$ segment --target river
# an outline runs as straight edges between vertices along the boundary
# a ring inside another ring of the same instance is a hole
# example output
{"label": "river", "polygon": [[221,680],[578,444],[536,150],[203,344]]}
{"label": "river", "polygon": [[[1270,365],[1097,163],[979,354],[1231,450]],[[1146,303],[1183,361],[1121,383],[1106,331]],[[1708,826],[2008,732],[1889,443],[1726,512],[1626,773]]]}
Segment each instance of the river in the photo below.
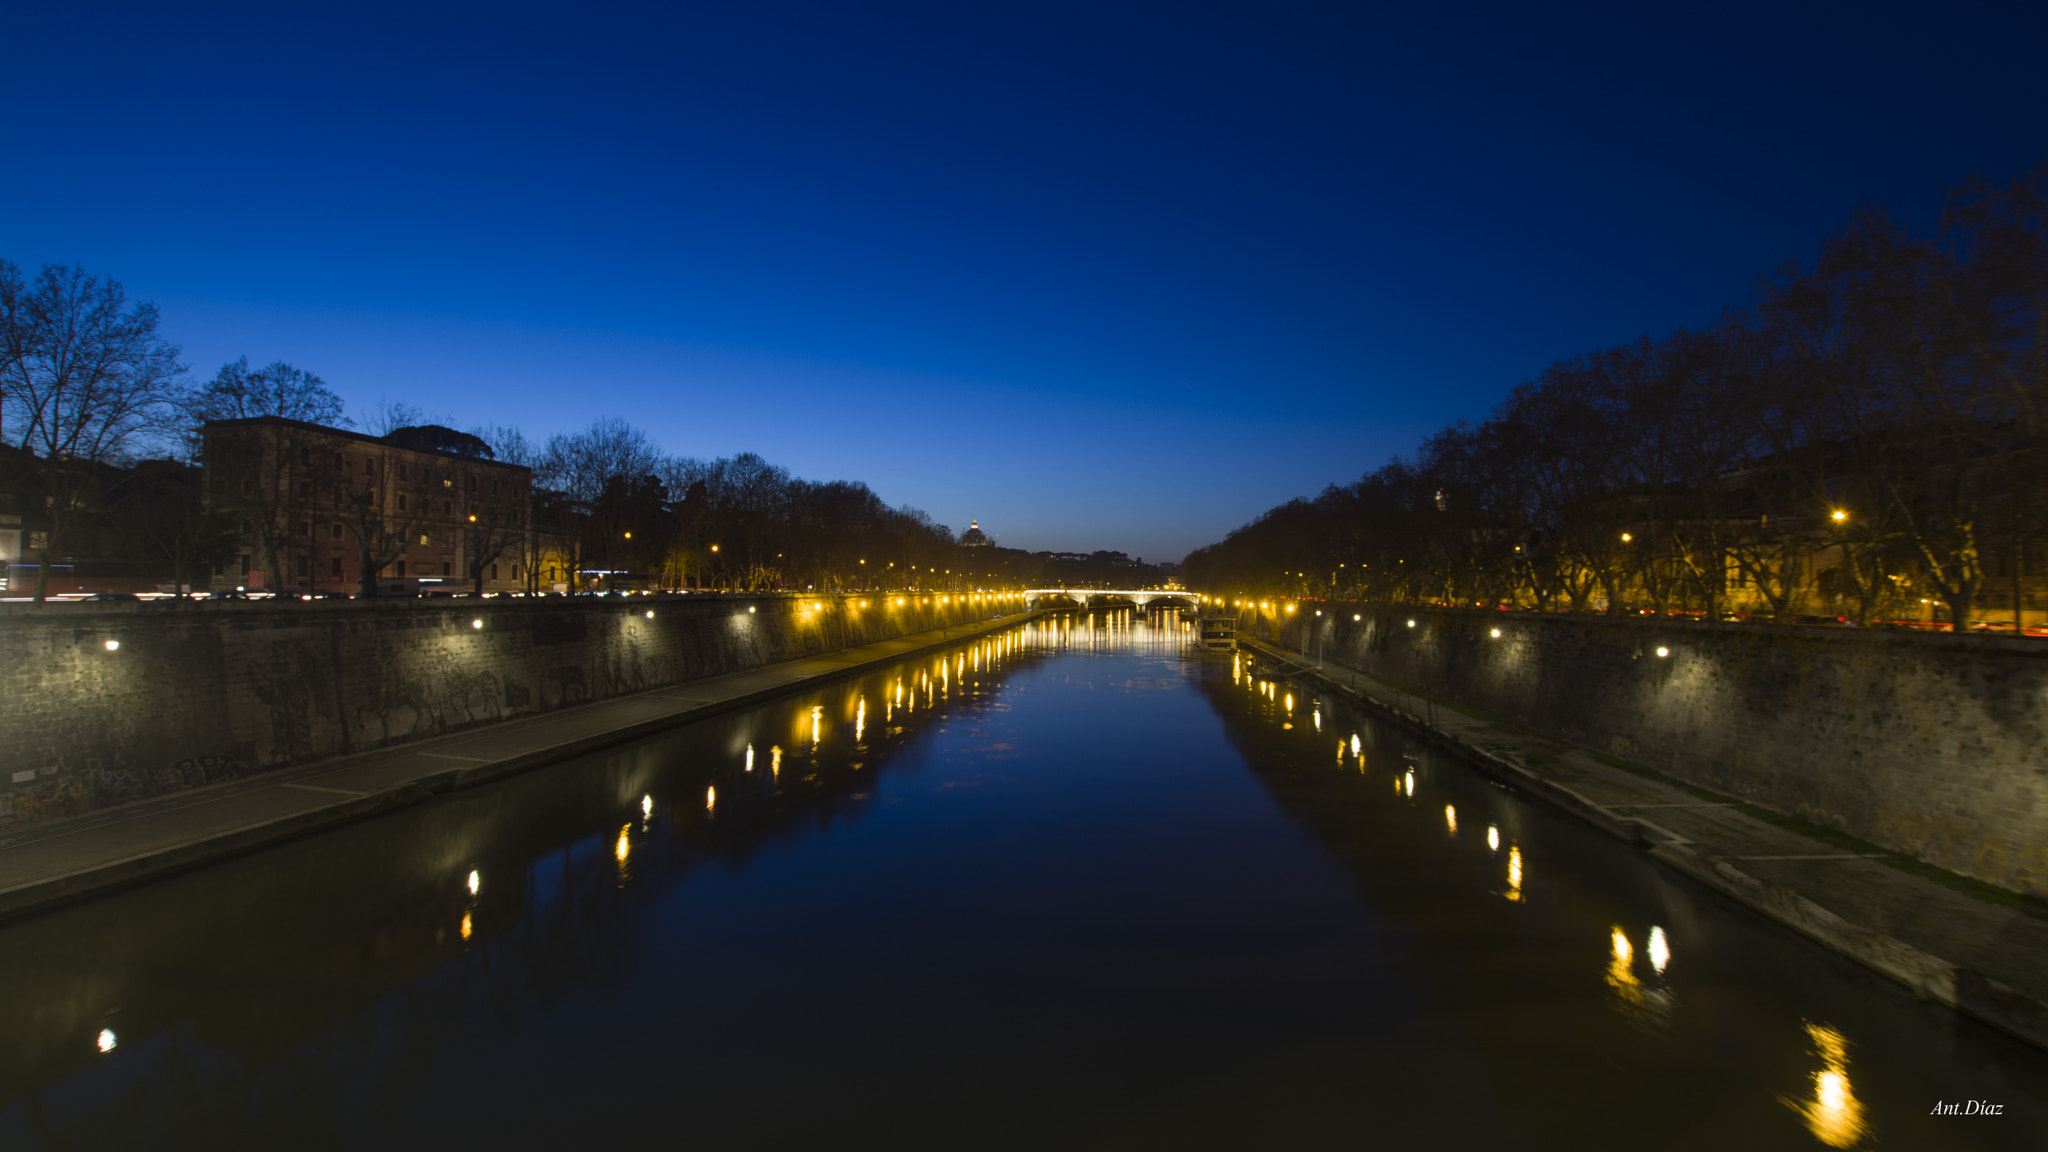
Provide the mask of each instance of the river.
{"label": "river", "polygon": [[[2036,1148],[2048,1146],[2048,1056],[1946,1011],[1663,870],[1632,849],[1504,791],[1448,755],[1237,658],[1196,656],[1177,617],[1111,613],[1046,619],[905,664],[0,929],[0,1148],[782,1147],[1213,1148]],[[2001,1114],[1937,1116],[1936,1104],[1974,1101]]]}

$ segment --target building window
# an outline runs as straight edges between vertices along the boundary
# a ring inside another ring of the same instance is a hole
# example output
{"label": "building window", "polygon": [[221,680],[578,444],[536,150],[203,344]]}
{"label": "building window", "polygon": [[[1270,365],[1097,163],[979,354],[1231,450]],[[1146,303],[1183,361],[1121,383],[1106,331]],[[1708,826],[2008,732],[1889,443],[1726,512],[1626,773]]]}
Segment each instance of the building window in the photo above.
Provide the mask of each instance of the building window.
{"label": "building window", "polygon": [[499,580],[499,564],[493,563],[490,568],[490,579],[495,580]]}
{"label": "building window", "polygon": [[344,528],[341,523],[336,523],[331,526],[331,539],[338,541],[343,538]]}
{"label": "building window", "polygon": [[397,496],[397,510],[402,511],[407,510],[407,496],[402,493]]}
{"label": "building window", "polygon": [[342,560],[339,556],[331,559],[331,576],[337,578],[343,576],[342,565]]}
{"label": "building window", "polygon": [[419,543],[424,546],[430,544],[430,536],[427,534],[422,534],[419,538]]}
{"label": "building window", "polygon": [[444,501],[444,515],[452,515],[453,513],[452,501]]}
{"label": "building window", "polygon": [[402,559],[395,561],[395,575],[403,579],[406,575],[406,562]]}
{"label": "building window", "polygon": [[442,563],[442,574],[444,577],[452,575],[452,563],[444,560]]}
{"label": "building window", "polygon": [[251,557],[247,554],[240,554],[239,559],[240,574],[246,577],[250,570]]}
{"label": "building window", "polygon": [[311,535],[312,529],[310,523],[305,521],[300,521],[297,526],[299,535]]}
{"label": "building window", "polygon": [[375,476],[375,463],[373,458],[365,458],[364,463],[364,474],[367,476]]}
{"label": "building window", "polygon": [[397,477],[400,481],[404,481],[408,479],[408,468],[406,464],[401,462],[397,467]]}
{"label": "building window", "polygon": [[29,533],[29,549],[39,551],[47,549],[48,545],[48,531],[34,530]]}

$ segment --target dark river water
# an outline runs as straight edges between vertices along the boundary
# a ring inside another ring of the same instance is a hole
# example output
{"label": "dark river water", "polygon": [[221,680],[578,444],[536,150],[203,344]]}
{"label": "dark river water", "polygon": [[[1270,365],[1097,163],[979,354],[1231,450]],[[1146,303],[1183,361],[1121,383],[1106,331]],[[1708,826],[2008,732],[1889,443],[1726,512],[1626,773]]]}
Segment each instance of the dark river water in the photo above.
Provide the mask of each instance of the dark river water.
{"label": "dark river water", "polygon": [[[1182,622],[1114,614],[1056,620],[0,930],[0,1148],[1269,1148],[2048,1148],[2048,1057],[1944,1011],[1661,870],[1633,850],[1504,792],[1453,759],[1237,659],[1193,656]],[[2001,1116],[1930,1116],[1936,1103],[1999,1104]]]}

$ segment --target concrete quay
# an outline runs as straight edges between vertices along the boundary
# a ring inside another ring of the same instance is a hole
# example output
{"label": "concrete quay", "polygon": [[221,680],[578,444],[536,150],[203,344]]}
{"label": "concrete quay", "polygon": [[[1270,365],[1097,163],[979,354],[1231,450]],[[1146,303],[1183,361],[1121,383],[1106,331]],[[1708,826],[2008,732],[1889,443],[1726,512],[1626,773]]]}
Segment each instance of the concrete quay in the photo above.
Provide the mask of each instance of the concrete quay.
{"label": "concrete quay", "polygon": [[1357,702],[1438,743],[1500,782],[1642,849],[1664,865],[1749,908],[1954,1010],[2043,1048],[2048,1048],[2048,903],[1949,873],[1907,856],[1686,783],[1603,752],[1588,749],[1425,693],[1419,695],[1357,668],[1311,657],[1240,635],[1240,643],[1277,666],[1277,673]]}
{"label": "concrete quay", "polygon": [[711,715],[745,708],[803,687],[832,680],[1027,622],[1040,613],[1026,611],[542,713],[377,750],[259,773],[250,777],[82,815],[30,824],[0,837],[0,919],[30,914],[318,832],[636,739]]}

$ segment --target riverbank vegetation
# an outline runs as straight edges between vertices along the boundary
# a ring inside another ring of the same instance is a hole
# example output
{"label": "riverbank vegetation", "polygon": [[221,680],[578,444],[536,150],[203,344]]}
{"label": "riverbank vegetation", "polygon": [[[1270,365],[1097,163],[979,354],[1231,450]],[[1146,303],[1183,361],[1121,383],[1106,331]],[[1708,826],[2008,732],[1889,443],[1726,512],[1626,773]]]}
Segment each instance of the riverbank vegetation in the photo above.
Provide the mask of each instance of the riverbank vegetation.
{"label": "riverbank vegetation", "polygon": [[1873,207],[1826,241],[1811,266],[1791,263],[1762,282],[1753,302],[1707,326],[1563,359],[1519,387],[1477,425],[1461,421],[1354,482],[1282,504],[1184,561],[1189,585],[1245,593],[1544,610],[1840,617],[1860,623],[1897,619],[2015,627],[2048,602],[2048,162],[2007,187],[1976,180],[1952,192],[1934,235],[1916,235]]}

